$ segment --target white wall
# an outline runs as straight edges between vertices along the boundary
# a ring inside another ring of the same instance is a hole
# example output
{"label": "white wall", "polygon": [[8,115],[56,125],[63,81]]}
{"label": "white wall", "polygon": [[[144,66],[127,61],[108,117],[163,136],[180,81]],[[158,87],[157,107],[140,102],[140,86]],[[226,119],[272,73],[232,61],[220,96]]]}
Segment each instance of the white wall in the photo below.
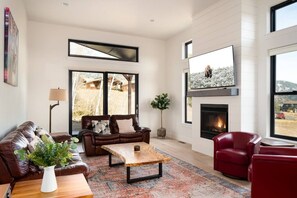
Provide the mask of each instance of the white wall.
{"label": "white wall", "polygon": [[283,2],[283,0],[262,0],[259,2],[258,17],[258,46],[258,74],[259,72],[258,81],[262,83],[258,83],[258,106],[257,111],[259,115],[258,118],[258,128],[259,134],[263,137],[269,137],[270,131],[270,63],[269,50],[297,43],[297,26],[292,27],[270,33],[270,7]]}
{"label": "white wall", "polygon": [[[1,65],[0,72],[0,138],[12,129],[23,122],[26,118],[26,99],[27,91],[26,93],[27,81],[27,18],[23,1],[15,0],[0,0],[0,17],[1,15],[0,24],[0,55],[1,53],[0,60]],[[4,48],[4,7],[9,7],[11,11],[19,31],[19,44],[18,67],[18,86],[16,87],[10,85],[5,83],[3,78]]]}
{"label": "white wall", "polygon": [[192,125],[184,123],[184,86],[184,79],[183,72],[188,69],[188,59],[184,59],[183,51],[184,43],[192,39],[193,34],[191,28],[184,31],[166,41],[166,71],[168,71],[166,77],[167,87],[165,92],[168,92],[171,100],[171,104],[169,110],[164,111],[165,122],[164,126],[167,130],[167,136],[182,141],[189,143],[192,143]]}
{"label": "white wall", "polygon": [[[164,87],[165,44],[164,41],[113,33],[78,28],[66,26],[41,23],[31,21],[28,23],[29,35],[29,61],[28,88],[28,119],[32,120],[42,127],[48,128],[49,101],[48,96],[50,88],[54,88],[59,87],[68,89],[68,70],[72,69],[92,71],[109,71],[139,73],[139,85],[140,125],[151,127],[154,136],[159,125],[159,112],[150,108],[150,102]],[[116,44],[135,46],[139,46],[139,63],[135,63],[105,60],[68,57],[68,39],[75,39]],[[68,131],[68,106],[69,102],[60,102],[60,106],[54,108],[52,112],[52,131]]]}

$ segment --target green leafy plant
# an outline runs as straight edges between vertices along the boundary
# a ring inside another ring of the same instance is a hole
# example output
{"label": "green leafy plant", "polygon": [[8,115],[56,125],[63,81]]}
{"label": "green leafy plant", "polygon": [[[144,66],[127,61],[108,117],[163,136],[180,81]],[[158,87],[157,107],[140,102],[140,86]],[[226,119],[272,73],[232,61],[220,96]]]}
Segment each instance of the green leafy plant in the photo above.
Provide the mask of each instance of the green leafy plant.
{"label": "green leafy plant", "polygon": [[43,142],[37,143],[37,144],[33,152],[29,153],[27,149],[22,149],[14,151],[15,154],[20,157],[21,160],[25,160],[27,159],[33,162],[35,165],[45,167],[56,165],[59,165],[63,167],[69,164],[69,160],[70,161],[72,157],[72,153],[70,151],[77,148],[77,144],[78,140],[77,138],[72,138],[70,142],[66,141],[65,142],[57,143],[50,141],[48,137],[44,135],[43,134],[42,139]]}
{"label": "green leafy plant", "polygon": [[163,121],[162,116],[162,114],[163,110],[168,109],[169,109],[170,104],[170,100],[167,93],[163,93],[161,94],[156,96],[154,100],[151,103],[152,108],[157,109],[159,109],[161,112],[161,128],[163,128],[162,121]]}

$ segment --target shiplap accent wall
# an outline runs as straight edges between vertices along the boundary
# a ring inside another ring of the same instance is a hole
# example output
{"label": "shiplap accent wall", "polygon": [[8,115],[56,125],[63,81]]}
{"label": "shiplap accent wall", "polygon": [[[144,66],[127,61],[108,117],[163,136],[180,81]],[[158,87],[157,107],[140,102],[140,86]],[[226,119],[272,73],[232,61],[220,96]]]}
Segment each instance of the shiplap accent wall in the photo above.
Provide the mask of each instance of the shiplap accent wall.
{"label": "shiplap accent wall", "polygon": [[256,46],[257,20],[257,8],[255,0],[243,0],[241,4],[241,58],[241,73],[240,71],[241,79],[241,86],[240,90],[241,96],[241,130],[250,132],[257,133],[256,129],[257,121],[257,84],[258,86],[257,77],[257,50]]}
{"label": "shiplap accent wall", "polygon": [[216,97],[193,98],[192,149],[199,152],[213,156],[213,144],[211,140],[200,138],[200,104],[229,104],[229,131],[243,131],[254,132],[256,124],[255,105],[256,107],[256,65],[255,48],[256,30],[255,15],[256,9],[254,0],[241,1],[235,0],[222,0],[205,10],[194,18],[193,25],[193,48],[194,56],[232,45],[234,46],[234,52],[236,73],[237,81],[236,85],[240,90],[240,96]]}

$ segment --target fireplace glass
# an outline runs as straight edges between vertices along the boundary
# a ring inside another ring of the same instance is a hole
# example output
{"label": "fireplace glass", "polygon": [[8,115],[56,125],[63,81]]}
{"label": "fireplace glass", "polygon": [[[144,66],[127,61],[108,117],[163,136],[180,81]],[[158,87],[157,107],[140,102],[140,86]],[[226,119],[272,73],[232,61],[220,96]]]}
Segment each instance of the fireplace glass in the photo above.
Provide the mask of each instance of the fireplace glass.
{"label": "fireplace glass", "polygon": [[222,104],[201,104],[201,137],[208,139],[212,139],[215,136],[223,132],[228,132],[228,105]]}

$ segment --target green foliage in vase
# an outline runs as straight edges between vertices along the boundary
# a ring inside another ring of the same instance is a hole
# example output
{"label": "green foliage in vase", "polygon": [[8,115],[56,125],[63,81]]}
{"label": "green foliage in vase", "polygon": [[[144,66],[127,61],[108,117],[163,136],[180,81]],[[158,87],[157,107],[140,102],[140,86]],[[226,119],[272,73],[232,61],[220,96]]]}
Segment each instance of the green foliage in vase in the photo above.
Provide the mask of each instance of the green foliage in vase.
{"label": "green foliage in vase", "polygon": [[169,108],[170,102],[170,98],[169,100],[168,95],[167,93],[163,93],[161,94],[156,96],[154,100],[151,102],[151,106],[154,108],[161,110],[164,110]]}
{"label": "green foliage in vase", "polygon": [[77,138],[71,138],[71,142],[65,141],[66,142],[57,143],[50,141],[48,137],[44,135],[43,134],[42,139],[43,142],[37,143],[37,144],[33,152],[29,153],[26,149],[22,149],[14,151],[14,152],[21,160],[25,160],[27,159],[33,162],[35,165],[45,167],[56,165],[58,165],[63,167],[69,164],[70,159],[71,161],[72,155],[71,150],[77,148],[77,144],[78,140]]}

